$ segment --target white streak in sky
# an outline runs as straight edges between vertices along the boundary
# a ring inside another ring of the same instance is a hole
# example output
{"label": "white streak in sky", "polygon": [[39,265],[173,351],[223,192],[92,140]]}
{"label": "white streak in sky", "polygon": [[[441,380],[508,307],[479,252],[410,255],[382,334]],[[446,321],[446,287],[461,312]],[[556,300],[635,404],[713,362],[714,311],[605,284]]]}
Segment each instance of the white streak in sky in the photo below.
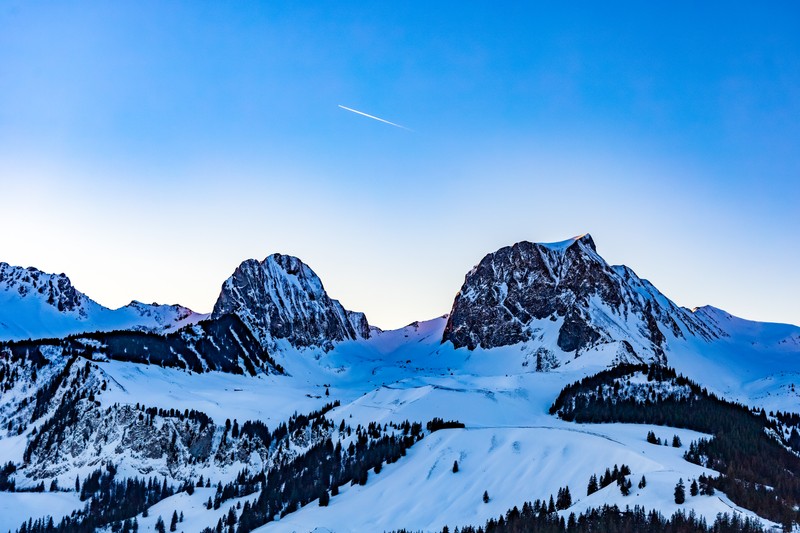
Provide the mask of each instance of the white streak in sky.
{"label": "white streak in sky", "polygon": [[409,131],[414,131],[406,127],[383,119],[360,111],[342,105],[338,105],[339,108],[361,115],[402,129]]}

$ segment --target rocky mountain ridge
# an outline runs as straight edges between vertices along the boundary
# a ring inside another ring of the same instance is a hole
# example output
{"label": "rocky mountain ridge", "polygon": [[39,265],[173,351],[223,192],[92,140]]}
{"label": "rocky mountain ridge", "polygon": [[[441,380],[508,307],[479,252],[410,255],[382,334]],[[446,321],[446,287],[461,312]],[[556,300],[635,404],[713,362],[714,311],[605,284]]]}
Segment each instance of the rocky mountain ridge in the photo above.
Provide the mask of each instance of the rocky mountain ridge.
{"label": "rocky mountain ridge", "polygon": [[662,361],[669,338],[698,337],[709,340],[719,337],[720,331],[669,300],[647,281],[640,278],[629,267],[609,265],[598,253],[592,237],[587,234],[563,242],[548,244],[536,244],[525,241],[501,249],[484,257],[466,276],[464,284],[456,297],[443,334],[443,342],[452,342],[456,348],[492,348],[537,339],[544,344],[577,355],[594,346],[620,342],[639,360]]}
{"label": "rocky mountain ridge", "polygon": [[164,332],[174,330],[203,319],[206,315],[199,314],[184,306],[174,305],[147,304],[136,301],[118,309],[112,310],[96,302],[74,287],[66,274],[49,274],[32,267],[23,268],[0,262],[0,340],[17,340],[67,336],[72,334],[96,331],[129,330]]}
{"label": "rocky mountain ridge", "polygon": [[365,314],[345,310],[341,304],[328,296],[320,279],[313,270],[296,257],[274,253],[260,262],[252,259],[243,262],[223,285],[212,315],[212,320],[228,314],[236,314],[265,346],[274,347],[277,340],[285,340],[295,347],[305,347],[318,346],[330,350],[335,342],[368,338],[371,332]]}

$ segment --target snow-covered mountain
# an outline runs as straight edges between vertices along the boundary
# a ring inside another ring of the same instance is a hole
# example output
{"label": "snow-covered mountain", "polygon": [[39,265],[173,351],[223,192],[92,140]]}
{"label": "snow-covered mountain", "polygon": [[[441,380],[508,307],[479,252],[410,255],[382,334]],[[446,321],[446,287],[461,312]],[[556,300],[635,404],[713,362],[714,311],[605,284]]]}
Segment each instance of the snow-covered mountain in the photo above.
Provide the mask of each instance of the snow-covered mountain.
{"label": "snow-covered mountain", "polygon": [[656,361],[664,358],[668,335],[675,338],[696,337],[711,341],[719,336],[719,329],[711,323],[700,320],[688,310],[675,305],[646,280],[640,279],[629,267],[609,265],[597,252],[589,234],[549,245],[521,242],[487,255],[466,276],[464,284],[455,299],[442,339],[452,342],[455,347],[473,349],[479,346],[490,348],[534,341],[550,353],[560,355],[570,352],[575,356],[600,345],[620,344],[625,360]]}
{"label": "snow-covered mountain", "polygon": [[291,346],[299,347],[319,346],[330,350],[335,342],[367,338],[371,334],[365,314],[345,310],[341,304],[328,296],[320,279],[313,270],[296,257],[274,253],[260,262],[253,259],[242,262],[230,278],[224,282],[220,295],[214,307],[212,318],[217,318],[226,314],[236,314],[266,346],[274,347],[276,341],[285,339]]}
{"label": "snow-covered mountain", "polygon": [[180,305],[145,304],[134,300],[128,305],[115,310],[104,307],[76,289],[65,274],[49,274],[32,267],[24,268],[0,262],[0,340],[11,340],[59,337],[82,332],[121,330],[165,331],[177,329],[207,317]]}
{"label": "snow-covered mountain", "polygon": [[[787,487],[800,486],[800,417],[776,411],[800,411],[800,327],[750,322],[709,306],[691,311],[678,306],[627,267],[608,265],[587,235],[556,244],[519,243],[486,256],[468,275],[448,315],[385,332],[369,325],[363,314],[350,312],[328,296],[318,276],[299,259],[279,254],[244,262],[224,285],[211,317],[171,332],[134,331],[82,334],[60,339],[0,343],[0,531],[15,530],[29,517],[88,521],[96,531],[126,531],[123,521],[135,517],[140,531],[155,530],[158,519],[184,514],[177,531],[230,530],[276,532],[442,531],[443,526],[476,526],[531,501],[571,490],[571,501],[546,514],[555,520],[608,505],[639,506],[666,514],[690,510],[711,523],[720,514],[760,518],[766,528],[794,519],[799,501]],[[21,296],[15,284],[13,307],[33,292],[56,314],[91,316],[89,300],[63,281],[48,304],[56,279]],[[746,422],[725,435],[745,431],[770,458],[714,456],[723,448],[697,448],[736,418]],[[590,478],[623,463],[630,472],[626,479],[587,491]],[[709,476],[718,479],[716,493],[691,493],[690,484]],[[143,477],[141,493],[113,504],[113,496]],[[763,414],[713,398],[704,388],[720,397],[767,410]],[[757,466],[779,464],[779,478],[763,477]],[[679,481],[687,484],[686,502],[677,503],[673,495]],[[747,490],[770,486],[782,503],[769,493]]]}

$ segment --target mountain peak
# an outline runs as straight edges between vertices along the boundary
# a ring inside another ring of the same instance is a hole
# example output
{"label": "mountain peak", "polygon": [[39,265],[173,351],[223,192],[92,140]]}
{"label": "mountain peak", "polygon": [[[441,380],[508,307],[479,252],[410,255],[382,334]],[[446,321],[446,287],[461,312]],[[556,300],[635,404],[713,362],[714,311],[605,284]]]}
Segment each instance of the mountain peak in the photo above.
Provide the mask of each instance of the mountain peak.
{"label": "mountain peak", "polygon": [[23,268],[3,262],[0,265],[0,290],[9,293],[16,293],[20,298],[37,297],[60,312],[76,313],[82,317],[86,316],[84,308],[88,298],[73,287],[68,277],[64,274],[51,274],[43,272],[34,267]]}
{"label": "mountain peak", "polygon": [[316,346],[330,349],[334,342],[369,337],[369,326],[363,313],[356,313],[345,310],[341,304],[328,296],[320,279],[310,267],[294,256],[276,253],[268,256],[262,262],[252,259],[242,262],[231,277],[224,283],[212,314],[214,318],[227,314],[236,314],[264,345],[274,346],[276,340],[284,339],[296,347]]}
{"label": "mountain peak", "polygon": [[592,251],[596,252],[596,247],[594,241],[589,233],[585,233],[562,241],[550,243],[533,243],[554,251],[565,251],[569,248],[577,244],[582,244],[589,247]]}
{"label": "mountain peak", "polygon": [[639,360],[659,360],[663,357],[668,335],[674,337],[693,335],[709,338],[714,333],[687,310],[681,309],[626,267],[612,267],[597,253],[594,241],[588,233],[565,241],[539,244],[523,241],[489,254],[467,274],[463,285],[455,300],[443,334],[443,341],[451,341],[456,348],[487,348],[532,341],[554,354],[574,352],[575,356],[591,348],[612,343],[627,343],[624,351]]}

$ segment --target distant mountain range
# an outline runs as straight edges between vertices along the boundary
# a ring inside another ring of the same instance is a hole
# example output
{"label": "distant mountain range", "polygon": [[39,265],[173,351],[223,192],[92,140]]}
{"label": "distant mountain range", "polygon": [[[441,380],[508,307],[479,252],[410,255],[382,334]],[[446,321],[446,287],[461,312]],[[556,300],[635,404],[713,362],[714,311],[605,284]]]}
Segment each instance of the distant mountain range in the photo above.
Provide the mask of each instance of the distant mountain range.
{"label": "distant mountain range", "polygon": [[[558,494],[557,519],[610,505],[641,505],[667,514],[689,508],[712,523],[719,512],[760,519],[763,526],[798,520],[800,488],[800,414],[800,366],[800,327],[747,321],[710,306],[690,310],[677,305],[626,266],[611,266],[600,256],[590,235],[555,243],[520,242],[488,254],[468,273],[448,315],[389,332],[371,327],[363,313],[349,311],[328,295],[318,275],[298,258],[279,254],[243,262],[223,284],[212,314],[202,315],[180,306],[133,303],[111,311],[74,288],[67,277],[0,263],[0,506],[0,530],[16,530],[29,518],[24,531],[119,531],[156,528],[159,515],[168,523],[174,510],[177,530],[289,531],[442,530],[443,526],[479,526],[523,503]],[[690,494],[684,504],[672,500],[678,479],[714,484],[716,494]],[[621,488],[605,486],[587,495],[589,477],[624,462],[631,474],[608,473]],[[781,469],[746,468],[756,449]],[[651,431],[671,446],[652,446]],[[627,478],[647,484],[626,490]],[[774,496],[764,495],[761,486],[777,487]]]}

